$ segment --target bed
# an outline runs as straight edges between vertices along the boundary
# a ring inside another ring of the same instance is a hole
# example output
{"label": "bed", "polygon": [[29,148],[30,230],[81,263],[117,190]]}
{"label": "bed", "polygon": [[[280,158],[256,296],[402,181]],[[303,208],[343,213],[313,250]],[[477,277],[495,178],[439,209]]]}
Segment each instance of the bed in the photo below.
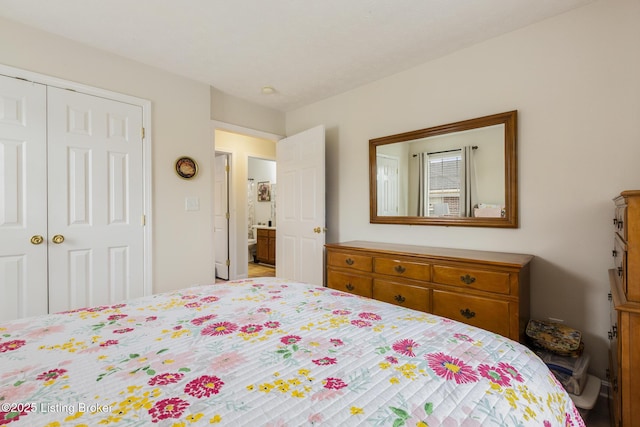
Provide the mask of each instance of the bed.
{"label": "bed", "polygon": [[530,350],[507,338],[448,319],[325,288],[273,278],[259,278],[196,287],[136,299],[113,305],[87,308],[0,324],[0,424],[38,426],[81,425],[155,425],[182,426],[205,424],[244,426],[362,425],[367,426],[585,426],[570,398],[544,365]]}

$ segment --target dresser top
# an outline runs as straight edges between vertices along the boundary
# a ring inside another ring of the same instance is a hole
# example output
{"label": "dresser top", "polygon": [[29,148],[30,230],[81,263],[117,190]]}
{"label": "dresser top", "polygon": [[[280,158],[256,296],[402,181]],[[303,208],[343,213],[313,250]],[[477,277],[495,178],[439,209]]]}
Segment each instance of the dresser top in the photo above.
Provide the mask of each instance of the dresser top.
{"label": "dresser top", "polygon": [[533,255],[513,253],[473,250],[446,248],[377,242],[361,241],[350,241],[340,243],[326,244],[326,248],[365,250],[381,251],[392,254],[405,255],[409,254],[438,259],[458,259],[467,261],[473,260],[508,266],[515,266],[522,267],[526,265],[533,259]]}

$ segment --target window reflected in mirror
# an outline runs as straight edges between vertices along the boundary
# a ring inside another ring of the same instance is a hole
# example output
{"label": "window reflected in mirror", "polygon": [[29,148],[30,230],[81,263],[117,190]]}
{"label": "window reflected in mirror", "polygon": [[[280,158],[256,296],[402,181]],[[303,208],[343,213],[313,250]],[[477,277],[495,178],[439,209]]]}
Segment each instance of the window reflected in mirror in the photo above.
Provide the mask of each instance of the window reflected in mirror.
{"label": "window reflected in mirror", "polygon": [[370,140],[371,223],[391,223],[517,227],[517,197],[515,152],[516,124],[516,111]]}

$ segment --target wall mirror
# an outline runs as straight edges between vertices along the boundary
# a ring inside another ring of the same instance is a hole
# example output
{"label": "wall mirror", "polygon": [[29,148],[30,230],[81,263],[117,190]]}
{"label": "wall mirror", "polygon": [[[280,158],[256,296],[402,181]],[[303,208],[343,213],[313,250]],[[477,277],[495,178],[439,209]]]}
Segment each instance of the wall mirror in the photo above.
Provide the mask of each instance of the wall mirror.
{"label": "wall mirror", "polygon": [[517,125],[517,111],[502,113],[424,129],[369,140],[370,208],[370,223],[491,227],[518,228],[517,160],[516,153]]}

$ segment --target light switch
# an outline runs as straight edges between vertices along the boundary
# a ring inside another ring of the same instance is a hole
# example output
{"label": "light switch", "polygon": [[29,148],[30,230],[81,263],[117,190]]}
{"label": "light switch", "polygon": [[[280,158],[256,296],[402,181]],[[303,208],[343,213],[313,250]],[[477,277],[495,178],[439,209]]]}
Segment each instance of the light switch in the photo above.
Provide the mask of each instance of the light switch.
{"label": "light switch", "polygon": [[199,198],[197,197],[186,197],[185,200],[185,210],[188,211],[199,211]]}

